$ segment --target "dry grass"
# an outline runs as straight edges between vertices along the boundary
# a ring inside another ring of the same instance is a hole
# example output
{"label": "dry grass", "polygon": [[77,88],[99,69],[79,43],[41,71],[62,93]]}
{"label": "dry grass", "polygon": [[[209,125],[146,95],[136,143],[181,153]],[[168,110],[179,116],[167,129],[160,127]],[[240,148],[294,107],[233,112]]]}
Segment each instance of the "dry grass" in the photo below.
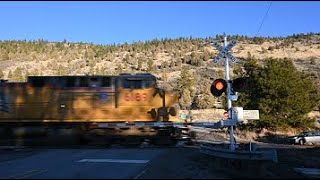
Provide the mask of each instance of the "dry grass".
{"label": "dry grass", "polygon": [[[223,117],[223,113],[226,111],[222,109],[201,109],[199,110],[191,110],[192,122],[215,122],[220,121]],[[181,110],[180,114],[188,114],[190,113],[186,110]]]}

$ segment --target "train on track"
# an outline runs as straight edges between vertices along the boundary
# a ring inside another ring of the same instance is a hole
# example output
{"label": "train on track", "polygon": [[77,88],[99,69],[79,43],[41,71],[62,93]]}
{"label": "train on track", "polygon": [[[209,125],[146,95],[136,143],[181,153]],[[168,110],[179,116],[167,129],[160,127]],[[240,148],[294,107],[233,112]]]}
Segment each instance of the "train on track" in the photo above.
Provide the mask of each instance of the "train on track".
{"label": "train on track", "polygon": [[178,95],[173,92],[167,92],[163,89],[158,88],[156,78],[154,75],[147,73],[139,74],[122,74],[115,76],[29,76],[26,82],[9,82],[5,80],[1,80],[0,85],[0,127],[3,131],[20,136],[31,134],[34,132],[42,132],[45,134],[51,129],[71,129],[81,142],[86,142],[86,139],[91,138],[96,136],[109,138],[114,137],[139,137],[143,138],[148,137],[154,140],[163,139],[173,140],[181,137],[181,128],[178,128],[172,124],[183,122],[178,116]]}

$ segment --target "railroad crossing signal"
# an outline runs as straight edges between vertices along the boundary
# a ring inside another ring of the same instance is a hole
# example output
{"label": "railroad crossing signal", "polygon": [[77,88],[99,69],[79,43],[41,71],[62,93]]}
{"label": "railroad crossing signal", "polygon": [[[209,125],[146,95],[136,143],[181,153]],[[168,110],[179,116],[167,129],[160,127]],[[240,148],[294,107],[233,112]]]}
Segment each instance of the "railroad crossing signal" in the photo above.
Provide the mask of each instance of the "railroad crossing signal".
{"label": "railroad crossing signal", "polygon": [[220,59],[224,58],[228,58],[232,62],[234,63],[236,60],[236,58],[232,55],[231,54],[229,51],[235,46],[236,42],[236,40],[232,40],[226,47],[222,47],[218,42],[214,42],[213,44],[217,49],[219,52],[219,53],[213,60],[214,63],[217,63]]}
{"label": "railroad crossing signal", "polygon": [[225,93],[227,86],[227,82],[223,79],[216,79],[212,84],[210,90],[212,94],[213,95],[217,97],[221,96],[224,91]]}
{"label": "railroad crossing signal", "polygon": [[243,92],[247,89],[248,83],[246,78],[240,77],[241,78],[236,78],[236,79],[232,81],[232,91],[235,92]]}

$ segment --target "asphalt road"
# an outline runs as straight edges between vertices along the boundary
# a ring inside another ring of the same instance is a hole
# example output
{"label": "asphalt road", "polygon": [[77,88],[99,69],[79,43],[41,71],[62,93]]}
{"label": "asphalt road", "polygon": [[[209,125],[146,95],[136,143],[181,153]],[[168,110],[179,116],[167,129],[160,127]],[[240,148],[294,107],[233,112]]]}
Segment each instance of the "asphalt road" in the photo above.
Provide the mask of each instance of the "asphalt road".
{"label": "asphalt road", "polygon": [[[73,178],[78,179],[86,179],[91,178],[96,179],[105,178],[116,179],[133,178],[143,170],[153,159],[166,151],[165,149],[142,149],[136,148],[138,149],[55,149],[39,150],[36,152],[5,152],[9,154],[15,153],[16,155],[11,155],[12,159],[6,159],[0,162],[0,178],[12,178],[17,179],[19,178],[46,179],[50,178],[65,179]],[[3,157],[6,153],[1,153]],[[25,154],[24,156],[20,154]]]}
{"label": "asphalt road", "polygon": [[217,171],[211,166],[207,156],[201,154],[197,148],[191,147],[174,147],[168,148],[112,148],[108,149],[102,148],[91,149],[86,148],[80,149],[34,149],[18,151],[0,150],[0,178],[3,179],[90,179],[143,179],[147,178],[158,179],[224,179],[229,177],[223,172]]}
{"label": "asphalt road", "polygon": [[[128,147],[124,146],[112,146],[108,148],[102,145],[96,146],[88,145],[90,146],[75,145],[74,141],[72,137],[64,136],[56,136],[52,139],[41,139],[36,143],[35,139],[32,140],[36,145],[20,151],[6,150],[0,147],[0,178],[5,179],[105,179],[225,179],[237,177],[239,174],[231,174],[227,171],[218,170],[213,165],[214,159],[206,155],[200,153],[196,146],[189,146],[173,147],[133,146]],[[298,177],[297,173],[293,172],[292,168],[297,167],[309,167],[311,163],[313,168],[318,167],[316,159],[318,151],[306,146],[296,146],[284,144],[261,143],[257,143],[258,148],[265,149],[273,148],[278,149],[279,159],[279,163],[268,168],[269,177]],[[303,156],[296,156],[300,153],[302,155],[306,153],[310,156],[313,161],[303,162],[298,161]],[[219,141],[226,141],[222,135],[216,134],[213,139]],[[240,172],[240,174],[250,174],[249,172]],[[31,144],[25,141],[24,145]]]}

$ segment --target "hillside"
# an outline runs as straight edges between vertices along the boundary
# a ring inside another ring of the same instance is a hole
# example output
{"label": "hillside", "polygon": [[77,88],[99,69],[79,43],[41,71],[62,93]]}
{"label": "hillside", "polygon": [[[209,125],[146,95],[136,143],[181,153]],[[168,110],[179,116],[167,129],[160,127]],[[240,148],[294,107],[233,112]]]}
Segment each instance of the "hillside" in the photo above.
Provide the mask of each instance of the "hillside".
{"label": "hillside", "polygon": [[[56,42],[48,42],[43,40],[33,41],[0,41],[0,66],[5,78],[8,78],[8,74],[11,69],[12,73],[17,67],[21,68],[23,76],[27,71],[31,75],[60,75],[101,74],[116,74],[120,72],[128,72],[130,73],[151,71],[159,76],[165,66],[169,77],[176,76],[182,64],[189,64],[191,69],[200,69],[207,68],[214,71],[223,68],[222,64],[218,65],[213,64],[209,59],[214,57],[217,53],[216,49],[209,45],[205,45],[206,42],[211,42],[215,39],[210,37],[205,39],[193,38],[165,39],[133,43],[134,44],[111,45],[99,45],[80,43]],[[293,59],[298,69],[317,72],[320,67],[320,34],[311,34],[309,35],[295,35],[282,38],[265,38],[259,37],[251,38],[240,36],[229,37],[228,39],[234,38],[239,41],[232,50],[233,55],[238,58],[236,65],[241,63],[250,54],[258,59],[262,60],[268,57],[281,58],[289,58]],[[148,69],[148,61],[153,61],[154,67]]]}
{"label": "hillside", "polygon": [[[26,76],[31,75],[82,75],[86,74],[103,75],[115,75],[121,73],[130,73],[151,72],[157,76],[161,87],[171,90],[175,87],[183,65],[187,66],[190,70],[196,82],[196,86],[195,98],[201,98],[207,87],[204,83],[210,85],[211,79],[224,76],[224,67],[222,62],[214,65],[210,59],[217,55],[217,49],[207,44],[216,40],[222,40],[222,35],[216,35],[216,37],[200,38],[186,38],[153,40],[144,42],[136,42],[131,44],[107,45],[100,45],[84,43],[56,42],[49,42],[44,40],[30,41],[21,40],[13,41],[0,41],[0,78],[7,79],[10,81],[24,81]],[[320,88],[320,33],[309,33],[307,34],[296,34],[286,37],[278,37],[274,38],[266,37],[251,37],[237,35],[233,36],[228,36],[228,40],[236,39],[237,43],[232,50],[233,55],[239,60],[234,64],[230,63],[231,75],[234,67],[241,67],[248,57],[256,57],[262,65],[265,59],[270,57],[277,58],[288,58],[292,59],[297,69],[313,76],[313,80]],[[215,108],[219,105],[215,104],[210,106],[206,105],[199,109]],[[210,97],[216,102],[220,100]]]}

